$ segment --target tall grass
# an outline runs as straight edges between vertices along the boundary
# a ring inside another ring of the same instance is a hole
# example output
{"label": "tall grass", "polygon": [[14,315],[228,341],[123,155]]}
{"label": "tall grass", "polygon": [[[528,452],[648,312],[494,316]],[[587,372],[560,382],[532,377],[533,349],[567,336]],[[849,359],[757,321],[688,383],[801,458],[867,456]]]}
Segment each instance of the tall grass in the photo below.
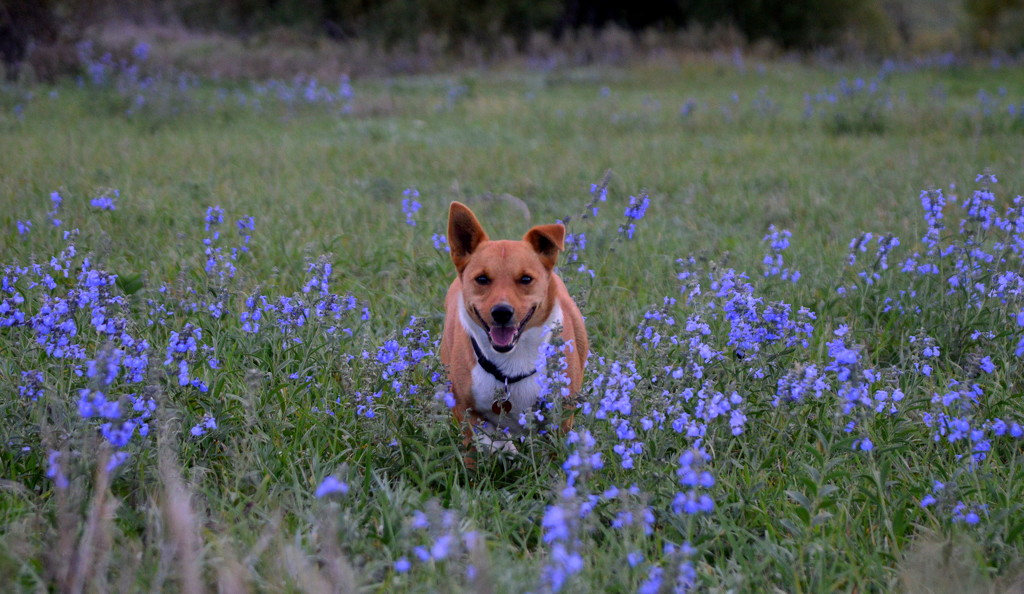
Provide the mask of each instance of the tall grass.
{"label": "tall grass", "polygon": [[[0,347],[2,510],[0,572],[11,589],[105,590],[646,591],[681,589],[816,591],[1015,587],[1022,544],[1021,237],[1019,104],[1024,86],[1016,71],[942,61],[887,65],[878,72],[710,60],[629,70],[587,69],[350,81],[291,80],[226,87],[148,69],[143,53],[124,61],[86,55],[98,76],[51,88],[2,90]],[[443,293],[452,274],[442,236],[451,199],[469,202],[493,236],[518,236],[531,224],[563,219],[571,235],[559,269],[583,307],[594,346],[574,432],[531,434],[513,454],[481,455],[476,469],[464,467],[460,434],[445,405],[445,377],[435,355]]]}

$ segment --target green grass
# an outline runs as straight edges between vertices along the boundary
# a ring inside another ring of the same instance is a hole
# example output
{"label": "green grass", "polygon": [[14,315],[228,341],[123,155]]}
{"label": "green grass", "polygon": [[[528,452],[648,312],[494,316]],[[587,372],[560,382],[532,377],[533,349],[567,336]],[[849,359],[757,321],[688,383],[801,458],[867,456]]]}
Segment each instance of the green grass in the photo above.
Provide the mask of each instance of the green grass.
{"label": "green grass", "polygon": [[[211,81],[181,93],[163,86],[141,113],[125,116],[128,100],[111,87],[4,88],[0,99],[0,266],[46,264],[66,246],[60,231],[79,228],[74,267],[87,255],[95,268],[114,273],[130,333],[151,343],[145,380],[130,385],[120,376],[109,394],[143,393],[157,402],[149,436],[134,436],[105,496],[99,421],[78,416],[78,390],[99,385],[45,352],[28,325],[0,329],[0,572],[14,589],[66,588],[78,569],[89,584],[189,590],[190,576],[211,585],[237,581],[254,590],[318,590],[333,582],[373,591],[545,590],[553,557],[540,522],[552,505],[575,510],[612,486],[639,491],[599,502],[573,526],[567,546],[581,553],[583,570],[567,578],[568,591],[634,591],[658,564],[669,584],[684,561],[702,590],[870,591],[932,587],[938,575],[949,591],[1009,587],[1019,571],[1024,525],[1020,439],[994,438],[986,459],[972,466],[970,445],[935,440],[923,421],[950,380],[981,385],[984,398],[961,412],[980,426],[986,418],[1022,422],[1017,293],[981,299],[980,308],[939,279],[898,273],[924,233],[919,193],[937,187],[966,199],[978,186],[975,175],[991,170],[1000,213],[1024,187],[1024,131],[1006,107],[1024,101],[1024,79],[1016,69],[964,65],[900,68],[884,77],[876,94],[855,94],[806,117],[806,97],[836,89],[841,79],[874,78],[875,69],[773,62],[738,68],[701,57],[669,67],[490,73],[355,81],[352,113],[264,98],[261,110],[219,102]],[[569,217],[569,231],[589,238],[580,257],[595,277],[566,266],[562,273],[582,304],[594,349],[583,396],[597,411],[618,373],[612,363],[633,362],[632,415],[621,414],[644,444],[632,470],[620,467],[615,426],[592,412],[578,414],[575,428],[593,433],[605,466],[580,472],[576,496],[565,498],[563,460],[580,446],[553,435],[530,438],[513,456],[481,455],[478,469],[464,468],[459,431],[435,393],[445,387],[432,342],[440,337],[444,292],[454,273],[447,255],[432,246],[452,199],[469,203],[493,237],[518,237],[531,225]],[[725,345],[730,327],[711,282],[730,268],[747,273],[763,305],[780,300],[817,313],[807,348],[773,343],[750,360]],[[681,395],[704,382],[709,392],[739,393],[747,419],[743,432],[732,436],[727,415],[706,422],[704,441],[715,509],[706,515],[673,513],[679,458],[695,441],[669,427],[680,411],[700,415]],[[897,414],[843,414],[837,377],[819,399],[772,407],[778,380],[793,369],[827,365],[834,329],[849,324],[848,346],[861,345],[853,376],[874,390],[903,390]],[[359,300],[340,322],[313,319],[289,340],[269,327],[254,335],[240,330],[246,297],[300,295],[309,265],[326,253],[333,263],[332,292]],[[226,210],[218,247],[239,246],[233,221],[252,214],[257,224],[233,280],[206,273],[204,215],[213,204]],[[708,365],[704,380],[665,371],[693,360],[686,348],[667,341],[695,313],[710,323],[709,342],[727,356]],[[853,267],[844,266],[848,242],[864,231],[895,234],[903,241],[874,285],[857,279],[856,271],[870,267],[871,250]],[[176,368],[164,364],[168,340],[188,322],[203,328],[204,350],[188,356],[208,392],[178,385]],[[803,273],[798,284],[760,275],[768,225],[793,232],[785,263]],[[51,291],[28,287],[32,272],[16,274],[26,316],[36,314],[48,296],[81,289],[73,274]],[[430,354],[391,376],[375,356],[387,340]],[[652,203],[631,241],[617,233],[628,198],[646,190]],[[692,256],[702,295],[686,302],[675,260]],[[85,308],[76,317],[88,359],[101,358],[105,339],[92,330]],[[431,547],[445,534],[458,541],[447,560],[417,561],[413,546]],[[930,377],[914,371],[924,333],[942,347]],[[957,501],[989,506],[977,526],[949,520]],[[25,370],[43,371],[45,392],[37,402],[18,395]],[[610,194],[597,217],[578,217],[607,170]],[[61,490],[45,475],[49,451],[60,451],[70,486]],[[1020,259],[1014,254],[977,272],[979,282],[994,283],[994,271],[1020,272]],[[348,483],[349,493],[317,500],[313,492],[329,474]],[[406,188],[417,187],[423,207],[408,226],[400,204]],[[109,187],[120,191],[116,211],[97,211],[88,202]],[[649,510],[654,518],[648,535],[639,521],[617,528],[619,513]],[[669,296],[680,300],[665,311],[677,325],[643,319]],[[219,320],[182,303],[222,302],[227,314]],[[52,191],[63,195],[60,230],[47,222]],[[919,506],[935,479],[950,485],[932,508]],[[946,245],[957,245],[958,210],[948,207]],[[209,412],[219,427],[197,438],[188,432]],[[667,337],[657,346],[636,339],[641,325]],[[163,323],[147,324],[154,302],[172,309]],[[173,507],[179,487],[193,494],[185,511]],[[977,92],[997,97],[1006,94],[988,115]],[[695,548],[689,557],[663,549],[686,542]],[[978,232],[980,244],[991,249],[996,232]],[[984,354],[997,363],[994,373],[979,370]],[[886,296],[902,302],[904,315],[887,309]],[[402,556],[413,562],[408,574],[393,569]],[[426,511],[429,528],[416,528],[415,512]],[[865,436],[875,444],[870,452],[853,448]],[[15,222],[28,220],[34,228],[19,236]],[[91,575],[78,558],[99,558]],[[359,414],[370,397],[376,416]],[[644,416],[665,428],[641,427]],[[327,333],[336,324],[352,336]],[[416,331],[403,337],[413,315]]]}

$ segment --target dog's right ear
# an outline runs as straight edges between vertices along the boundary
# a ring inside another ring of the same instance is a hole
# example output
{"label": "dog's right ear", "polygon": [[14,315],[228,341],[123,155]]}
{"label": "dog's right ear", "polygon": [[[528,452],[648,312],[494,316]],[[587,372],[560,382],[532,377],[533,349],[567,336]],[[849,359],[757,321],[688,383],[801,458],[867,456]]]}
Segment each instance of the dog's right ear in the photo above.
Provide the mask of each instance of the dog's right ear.
{"label": "dog's right ear", "polygon": [[459,275],[468,263],[469,257],[481,243],[488,240],[488,236],[471,210],[466,206],[454,200],[450,205],[448,227],[448,241],[452,260]]}

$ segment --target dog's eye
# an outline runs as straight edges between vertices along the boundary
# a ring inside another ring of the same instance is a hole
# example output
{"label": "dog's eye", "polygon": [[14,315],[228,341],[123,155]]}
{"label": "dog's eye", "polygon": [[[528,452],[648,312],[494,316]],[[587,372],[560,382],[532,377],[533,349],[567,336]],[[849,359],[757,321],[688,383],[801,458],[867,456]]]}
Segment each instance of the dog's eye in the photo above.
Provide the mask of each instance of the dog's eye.
{"label": "dog's eye", "polygon": [[474,279],[476,283],[480,285],[485,286],[490,284],[491,280],[488,276],[484,275],[480,275]]}
{"label": "dog's eye", "polygon": [[534,278],[528,275],[524,275],[519,279],[519,283],[523,285],[528,285],[532,283],[533,279]]}

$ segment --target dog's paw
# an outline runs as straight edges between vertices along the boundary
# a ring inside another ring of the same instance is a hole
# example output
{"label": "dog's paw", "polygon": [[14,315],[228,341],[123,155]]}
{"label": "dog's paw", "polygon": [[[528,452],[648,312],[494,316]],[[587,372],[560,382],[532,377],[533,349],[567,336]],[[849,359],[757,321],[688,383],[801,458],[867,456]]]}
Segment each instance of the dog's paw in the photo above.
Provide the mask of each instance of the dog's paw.
{"label": "dog's paw", "polygon": [[519,452],[512,439],[497,439],[482,433],[477,433],[474,437],[474,444],[478,450],[514,454]]}

